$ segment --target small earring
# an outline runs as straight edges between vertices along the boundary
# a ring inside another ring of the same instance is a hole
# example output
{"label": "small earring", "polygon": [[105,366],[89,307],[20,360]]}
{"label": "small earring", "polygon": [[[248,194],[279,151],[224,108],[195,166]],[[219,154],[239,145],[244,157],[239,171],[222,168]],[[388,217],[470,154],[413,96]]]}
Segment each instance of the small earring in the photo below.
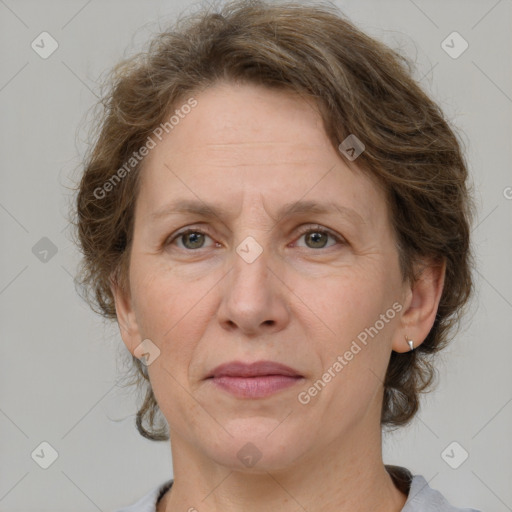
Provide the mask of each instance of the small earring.
{"label": "small earring", "polygon": [[409,340],[407,336],[405,334],[404,338],[405,336],[406,341],[408,344],[410,348],[410,350],[411,352],[414,348],[414,342],[413,340]]}

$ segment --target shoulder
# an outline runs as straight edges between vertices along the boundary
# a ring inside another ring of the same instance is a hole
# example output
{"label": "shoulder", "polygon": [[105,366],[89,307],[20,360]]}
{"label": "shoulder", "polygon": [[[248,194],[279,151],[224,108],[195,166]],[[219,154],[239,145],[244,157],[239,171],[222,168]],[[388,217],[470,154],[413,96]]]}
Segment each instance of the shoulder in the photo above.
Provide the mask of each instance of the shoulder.
{"label": "shoulder", "polygon": [[173,480],[169,480],[161,484],[154,488],[135,503],[127,507],[122,508],[115,511],[116,512],[156,512],[156,505],[160,497],[172,486]]}
{"label": "shoulder", "polygon": [[407,496],[407,500],[401,512],[482,512],[471,508],[459,508],[452,506],[440,492],[430,487],[428,483],[422,475],[413,475],[405,468],[393,466],[387,466],[387,468],[398,487],[405,491]]}

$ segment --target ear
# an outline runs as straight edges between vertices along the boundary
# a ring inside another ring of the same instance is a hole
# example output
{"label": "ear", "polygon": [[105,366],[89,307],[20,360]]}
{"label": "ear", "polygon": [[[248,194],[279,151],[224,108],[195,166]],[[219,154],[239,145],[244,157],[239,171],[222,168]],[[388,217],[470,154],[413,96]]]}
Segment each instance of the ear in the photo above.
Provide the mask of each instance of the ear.
{"label": "ear", "polygon": [[393,338],[392,349],[396,352],[403,353],[411,350],[407,340],[412,340],[415,348],[423,343],[434,324],[444,284],[446,265],[445,261],[439,262],[430,261],[426,263],[422,263],[421,268],[417,272],[415,281],[408,284],[405,293],[406,297],[401,318],[401,326],[397,328]]}
{"label": "ear", "polygon": [[129,285],[121,283],[117,271],[110,276],[110,287],[115,301],[116,315],[122,339],[129,351],[134,355],[135,350],[142,340],[136,318],[132,303]]}

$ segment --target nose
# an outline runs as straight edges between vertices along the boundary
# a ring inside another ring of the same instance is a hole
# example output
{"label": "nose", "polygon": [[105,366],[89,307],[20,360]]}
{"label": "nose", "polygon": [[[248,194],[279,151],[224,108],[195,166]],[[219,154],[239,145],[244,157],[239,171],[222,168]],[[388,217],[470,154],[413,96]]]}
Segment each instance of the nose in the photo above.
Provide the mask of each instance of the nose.
{"label": "nose", "polygon": [[232,332],[239,332],[252,337],[265,334],[275,333],[285,328],[289,321],[290,314],[287,304],[287,295],[291,293],[283,281],[279,271],[279,263],[273,259],[269,249],[265,249],[252,261],[252,257],[246,257],[247,249],[254,252],[256,243],[245,245],[240,243],[239,252],[233,252],[233,266],[231,270],[222,282],[222,298],[218,312],[218,319],[223,329]]}

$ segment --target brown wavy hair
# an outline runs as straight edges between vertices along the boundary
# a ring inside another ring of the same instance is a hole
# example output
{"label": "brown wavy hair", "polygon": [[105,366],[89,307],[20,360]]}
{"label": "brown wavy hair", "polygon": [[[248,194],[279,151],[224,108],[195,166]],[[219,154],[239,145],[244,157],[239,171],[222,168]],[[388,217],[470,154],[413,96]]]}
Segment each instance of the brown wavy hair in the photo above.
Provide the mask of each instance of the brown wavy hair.
{"label": "brown wavy hair", "polygon": [[[313,99],[321,112],[326,132],[335,148],[350,134],[356,134],[366,147],[357,160],[358,167],[377,180],[384,188],[392,217],[403,278],[415,281],[415,264],[427,258],[446,263],[445,283],[435,322],[425,341],[412,352],[392,352],[384,384],[381,426],[396,427],[408,423],[418,410],[420,393],[429,390],[436,372],[431,357],[448,343],[472,292],[470,230],[473,209],[462,143],[437,104],[432,101],[412,76],[414,67],[405,56],[360,31],[334,7],[324,4],[235,1],[216,9],[209,7],[182,18],[169,29],[155,35],[145,50],[116,64],[106,80],[94,143],[84,158],[84,167],[76,198],[76,236],[83,258],[76,280],[79,292],[95,310],[108,319],[117,319],[110,278],[127,290],[127,276],[139,175],[144,158],[110,188],[107,198],[98,198],[100,189],[144,145],[153,132],[182,102],[220,80],[256,84],[288,90]],[[133,355],[132,382],[145,396],[135,418],[138,431],[151,440],[168,440],[168,427],[156,401],[144,365]]]}

